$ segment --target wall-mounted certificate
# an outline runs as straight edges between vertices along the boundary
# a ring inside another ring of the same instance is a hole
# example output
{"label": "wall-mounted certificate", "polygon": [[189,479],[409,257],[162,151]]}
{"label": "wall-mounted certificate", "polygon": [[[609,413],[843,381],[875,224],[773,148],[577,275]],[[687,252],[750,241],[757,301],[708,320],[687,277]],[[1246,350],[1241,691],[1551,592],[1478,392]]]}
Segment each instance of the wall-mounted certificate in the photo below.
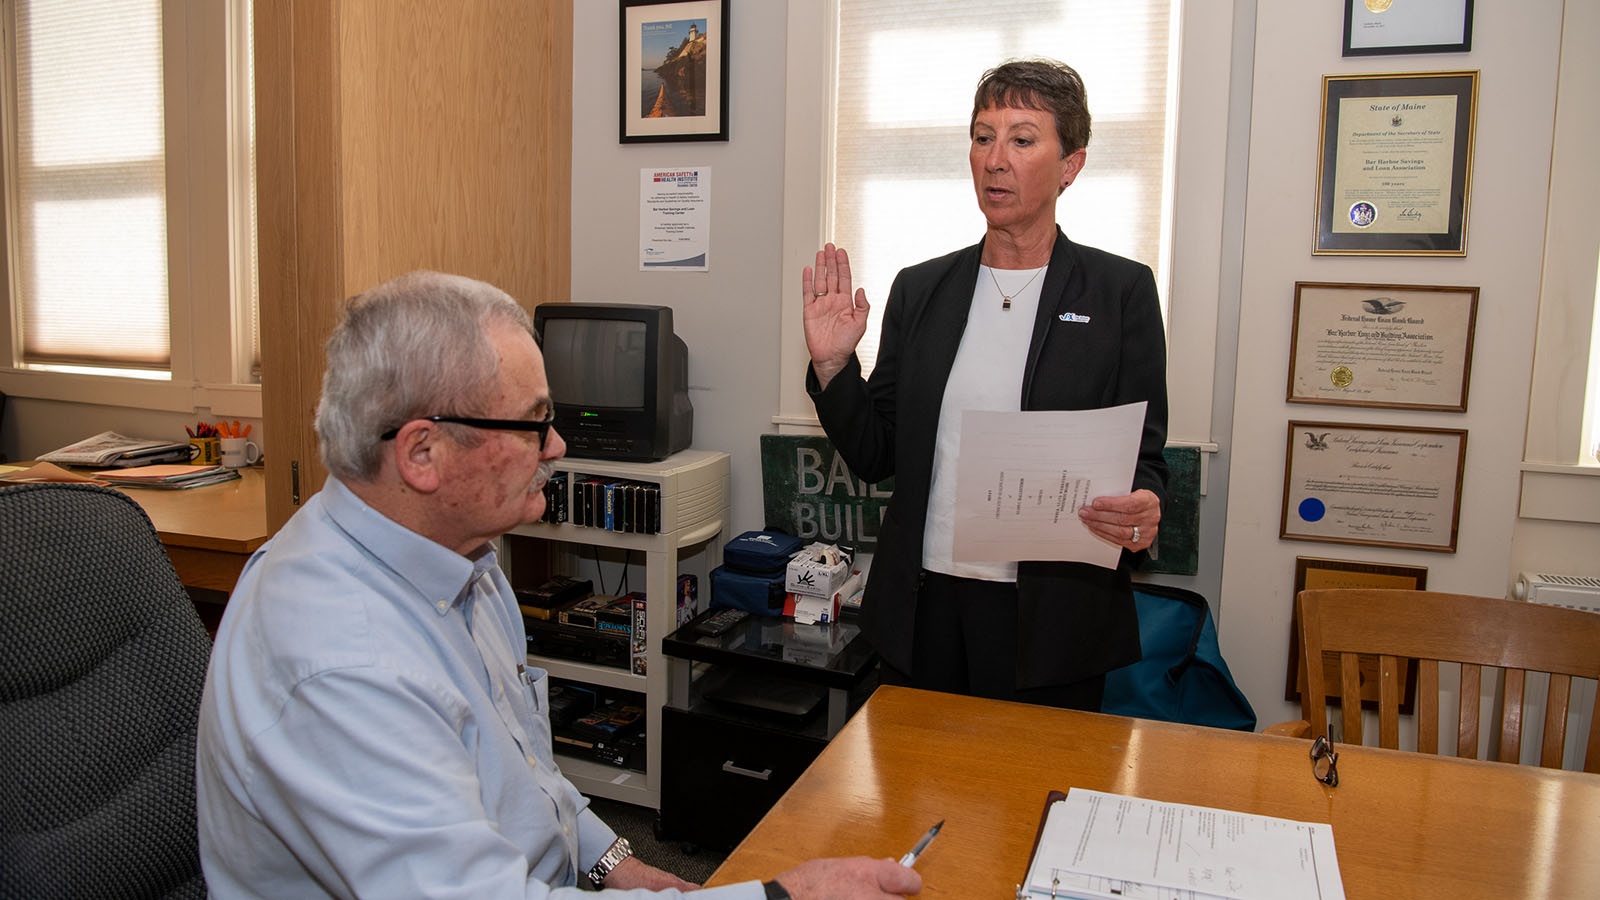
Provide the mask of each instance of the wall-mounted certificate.
{"label": "wall-mounted certificate", "polygon": [[1478,75],[1477,71],[1324,77],[1314,254],[1421,255],[1465,256]]}
{"label": "wall-mounted certificate", "polygon": [[1465,412],[1471,364],[1478,288],[1296,282],[1287,402]]}
{"label": "wall-mounted certificate", "polygon": [[1471,48],[1473,0],[1345,0],[1343,56],[1432,53],[1443,52],[1468,52]]}
{"label": "wall-mounted certificate", "polygon": [[1463,430],[1291,421],[1288,428],[1283,504],[1280,521],[1280,537],[1286,539],[1454,552],[1456,548],[1467,432]]}

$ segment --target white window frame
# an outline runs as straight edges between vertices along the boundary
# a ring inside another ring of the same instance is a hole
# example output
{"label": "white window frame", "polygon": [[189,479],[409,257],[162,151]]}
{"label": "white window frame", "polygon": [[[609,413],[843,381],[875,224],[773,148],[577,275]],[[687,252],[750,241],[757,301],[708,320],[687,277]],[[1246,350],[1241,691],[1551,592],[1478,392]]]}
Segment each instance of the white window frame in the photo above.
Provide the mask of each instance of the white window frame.
{"label": "white window frame", "polygon": [[[1226,170],[1227,132],[1231,55],[1221,49],[1232,46],[1233,8],[1232,0],[1185,0],[1175,12],[1179,83],[1176,135],[1172,138],[1174,203],[1166,284],[1160,286],[1168,308],[1169,442],[1217,450],[1211,435],[1216,333],[1223,252],[1224,181],[1215,174]],[[803,376],[809,358],[804,344],[799,276],[825,238],[831,201],[826,159],[833,140],[830,109],[835,71],[833,32],[838,13],[836,0],[789,0],[788,15],[781,336],[779,413],[772,419],[781,432],[818,432],[814,409],[804,389]]]}
{"label": "white window frame", "polygon": [[1589,394],[1594,359],[1597,310],[1596,287],[1600,271],[1600,222],[1594,213],[1593,200],[1600,195],[1600,172],[1593,166],[1593,148],[1600,139],[1600,65],[1592,53],[1593,41],[1600,37],[1600,5],[1568,2],[1562,20],[1562,39],[1538,323],[1522,475],[1521,516],[1525,518],[1600,524],[1600,465],[1585,445],[1595,424],[1586,420],[1597,399]]}
{"label": "white window frame", "polygon": [[[250,380],[247,342],[240,350],[240,329],[248,342],[249,284],[238,284],[232,273],[235,227],[230,197],[240,191],[236,179],[250,175],[233,163],[239,87],[233,64],[245,59],[233,46],[246,37],[250,26],[248,0],[164,0],[162,31],[164,57],[171,380],[157,380],[16,367],[20,352],[16,313],[12,306],[15,265],[9,229],[15,220],[16,173],[11,153],[5,153],[5,215],[0,222],[5,251],[0,254],[0,390],[15,397],[182,412],[206,409],[219,416],[260,418],[260,385]],[[15,145],[15,113],[10,100],[16,79],[7,49],[2,135],[7,147]],[[1,10],[8,44],[12,40],[14,4],[5,0]]]}

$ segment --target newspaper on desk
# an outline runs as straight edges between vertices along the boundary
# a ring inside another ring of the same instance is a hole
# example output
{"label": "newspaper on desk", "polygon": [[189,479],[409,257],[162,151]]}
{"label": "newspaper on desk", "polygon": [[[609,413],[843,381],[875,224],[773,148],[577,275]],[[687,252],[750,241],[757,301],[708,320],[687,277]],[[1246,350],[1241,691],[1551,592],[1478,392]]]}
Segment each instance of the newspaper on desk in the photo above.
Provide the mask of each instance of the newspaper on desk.
{"label": "newspaper on desk", "polygon": [[108,431],[38,456],[40,461],[66,465],[105,466],[122,457],[140,457],[160,453],[164,451],[185,449],[188,445],[184,442],[135,438]]}
{"label": "newspaper on desk", "polygon": [[1025,884],[1018,888],[1017,898],[1079,898],[1083,900],[1344,900],[1331,826],[1205,807],[1163,802],[1076,788],[1049,808]]}

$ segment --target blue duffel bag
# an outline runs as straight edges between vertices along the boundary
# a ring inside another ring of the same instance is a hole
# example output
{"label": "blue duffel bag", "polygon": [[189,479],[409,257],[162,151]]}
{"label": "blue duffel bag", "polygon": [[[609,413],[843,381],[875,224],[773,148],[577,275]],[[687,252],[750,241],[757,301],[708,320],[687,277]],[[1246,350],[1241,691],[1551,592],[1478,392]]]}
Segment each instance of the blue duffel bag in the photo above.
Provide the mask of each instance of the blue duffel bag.
{"label": "blue duffel bag", "polygon": [[728,542],[723,549],[723,564],[711,572],[710,606],[739,608],[760,615],[780,615],[784,606],[787,562],[806,545],[800,538],[772,530],[745,531]]}
{"label": "blue duffel bag", "polygon": [[786,591],[783,577],[757,576],[738,571],[725,565],[714,568],[710,575],[711,585],[710,606],[738,608],[759,615],[779,615],[783,612]]}
{"label": "blue duffel bag", "polygon": [[1143,657],[1141,662],[1107,673],[1101,711],[1112,714],[1248,731],[1254,731],[1257,718],[1246,696],[1239,690],[1220,652],[1217,634],[1206,600],[1194,591],[1162,585],[1134,584]]}

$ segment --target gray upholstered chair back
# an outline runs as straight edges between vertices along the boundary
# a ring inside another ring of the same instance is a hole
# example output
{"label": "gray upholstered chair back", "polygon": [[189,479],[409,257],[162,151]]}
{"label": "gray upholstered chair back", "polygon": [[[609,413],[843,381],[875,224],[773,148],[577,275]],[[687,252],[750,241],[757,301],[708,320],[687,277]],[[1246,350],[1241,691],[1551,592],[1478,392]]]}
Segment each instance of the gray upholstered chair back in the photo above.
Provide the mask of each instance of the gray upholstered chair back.
{"label": "gray upholstered chair back", "polygon": [[90,485],[40,484],[0,488],[0,898],[204,898],[196,831],[194,760],[197,715],[211,643],[142,508],[119,492]]}

